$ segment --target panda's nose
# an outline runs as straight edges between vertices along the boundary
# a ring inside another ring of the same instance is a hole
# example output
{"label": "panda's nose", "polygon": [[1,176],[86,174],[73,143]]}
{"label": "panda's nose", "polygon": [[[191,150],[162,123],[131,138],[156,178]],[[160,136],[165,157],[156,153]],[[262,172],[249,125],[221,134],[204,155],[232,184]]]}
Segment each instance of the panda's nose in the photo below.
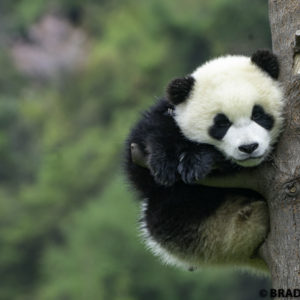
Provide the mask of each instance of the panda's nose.
{"label": "panda's nose", "polygon": [[258,148],[259,144],[257,143],[251,143],[253,144],[242,145],[237,148],[242,152],[249,154],[251,154],[254,150]]}

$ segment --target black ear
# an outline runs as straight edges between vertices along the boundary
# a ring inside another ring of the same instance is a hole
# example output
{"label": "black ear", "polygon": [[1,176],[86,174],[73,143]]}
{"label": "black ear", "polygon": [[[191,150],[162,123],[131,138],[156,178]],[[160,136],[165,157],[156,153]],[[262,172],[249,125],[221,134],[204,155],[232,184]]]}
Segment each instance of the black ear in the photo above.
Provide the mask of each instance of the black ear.
{"label": "black ear", "polygon": [[173,79],[168,85],[166,90],[167,98],[172,104],[176,105],[181,103],[185,101],[188,97],[193,87],[195,80],[192,76],[185,76],[187,77]]}
{"label": "black ear", "polygon": [[271,52],[267,50],[257,50],[251,57],[251,61],[264,71],[270,75],[273,79],[278,79],[279,73],[279,63],[277,57]]}

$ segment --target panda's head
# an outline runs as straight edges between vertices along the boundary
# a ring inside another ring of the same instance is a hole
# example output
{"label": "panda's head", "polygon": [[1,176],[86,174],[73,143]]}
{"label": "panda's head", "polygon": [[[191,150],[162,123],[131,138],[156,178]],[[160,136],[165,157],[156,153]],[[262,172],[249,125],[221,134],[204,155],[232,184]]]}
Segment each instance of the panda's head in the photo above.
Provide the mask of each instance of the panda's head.
{"label": "panda's head", "polygon": [[282,116],[283,104],[283,98],[282,91],[278,82],[279,67],[277,57],[268,51],[257,51],[252,57],[236,56],[227,56],[218,58],[208,62],[198,68],[190,75],[186,77],[175,79],[167,86],[167,99],[175,105],[174,118],[185,137],[195,142],[212,144],[223,153],[225,157],[242,166],[248,167],[257,165],[263,161],[271,150],[282,128],[283,120]]}

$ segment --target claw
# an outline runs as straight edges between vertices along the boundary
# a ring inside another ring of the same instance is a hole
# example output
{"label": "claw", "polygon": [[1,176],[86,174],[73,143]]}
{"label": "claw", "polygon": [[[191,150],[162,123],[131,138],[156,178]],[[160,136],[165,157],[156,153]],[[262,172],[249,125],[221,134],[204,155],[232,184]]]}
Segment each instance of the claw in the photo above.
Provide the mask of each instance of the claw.
{"label": "claw", "polygon": [[179,162],[180,162],[185,158],[186,154],[187,153],[182,153],[179,158]]}

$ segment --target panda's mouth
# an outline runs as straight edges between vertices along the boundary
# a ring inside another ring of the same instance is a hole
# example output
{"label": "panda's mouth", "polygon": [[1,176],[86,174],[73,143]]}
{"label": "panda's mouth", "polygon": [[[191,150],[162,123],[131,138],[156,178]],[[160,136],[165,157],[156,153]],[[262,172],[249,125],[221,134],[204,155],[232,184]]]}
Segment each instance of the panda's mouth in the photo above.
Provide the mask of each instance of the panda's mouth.
{"label": "panda's mouth", "polygon": [[242,159],[235,160],[238,162],[242,162],[251,160],[260,159],[261,159],[265,156],[262,155],[260,156],[256,156],[254,157],[250,156],[246,158]]}
{"label": "panda's mouth", "polygon": [[234,160],[237,164],[242,166],[245,167],[250,167],[255,166],[261,163],[264,157],[264,155],[259,156],[251,157],[251,156],[244,159],[239,160],[235,159]]}

